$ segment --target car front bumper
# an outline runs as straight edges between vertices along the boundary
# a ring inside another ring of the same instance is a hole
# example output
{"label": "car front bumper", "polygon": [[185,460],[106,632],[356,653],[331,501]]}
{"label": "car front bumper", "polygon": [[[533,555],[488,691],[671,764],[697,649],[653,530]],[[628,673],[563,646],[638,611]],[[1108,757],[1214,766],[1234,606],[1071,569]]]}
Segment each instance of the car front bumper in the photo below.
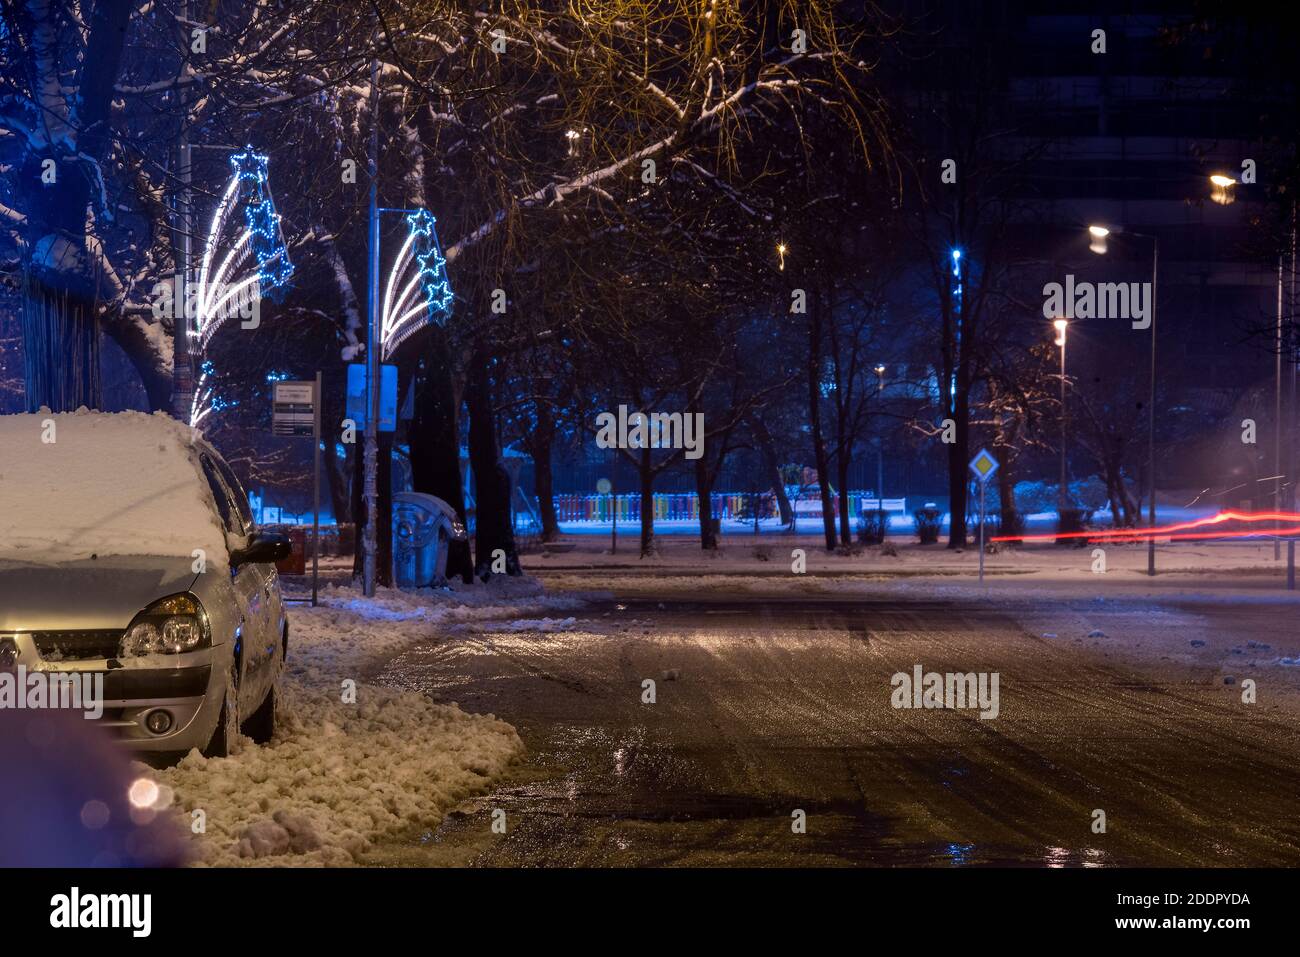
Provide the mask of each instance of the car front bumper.
{"label": "car front bumper", "polygon": [[[116,744],[138,752],[182,752],[207,745],[217,724],[230,668],[230,645],[221,645],[183,654],[167,655],[160,654],[134,659],[99,658],[50,661],[41,658],[31,634],[17,633],[0,635],[0,653],[6,644],[16,651],[14,666],[23,665],[28,675],[80,675],[83,688],[97,688],[96,700],[83,700],[80,706],[88,721],[108,732]],[[151,714],[164,711],[169,719],[168,728],[159,734],[150,730],[145,721]]]}

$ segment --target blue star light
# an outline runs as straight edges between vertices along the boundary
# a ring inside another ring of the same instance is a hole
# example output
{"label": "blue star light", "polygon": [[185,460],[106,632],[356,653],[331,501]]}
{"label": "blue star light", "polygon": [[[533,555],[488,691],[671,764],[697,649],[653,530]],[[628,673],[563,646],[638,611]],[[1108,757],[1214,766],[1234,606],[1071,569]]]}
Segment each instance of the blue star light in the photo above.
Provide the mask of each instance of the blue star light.
{"label": "blue star light", "polygon": [[282,288],[292,276],[294,268],[289,259],[280,224],[280,217],[276,212],[269,188],[266,156],[246,147],[244,151],[230,155],[230,162],[239,181],[241,198],[245,202],[244,217],[258,265],[258,277],[263,295]]}
{"label": "blue star light", "polygon": [[230,162],[236,175],[241,181],[241,185],[247,183],[259,189],[267,182],[267,159],[265,155],[256,153],[251,147],[246,147],[244,151],[230,155]]}
{"label": "blue star light", "polygon": [[280,228],[280,216],[274,212],[273,203],[268,199],[260,202],[250,203],[245,209],[245,220],[251,236],[251,243],[258,262],[258,276],[263,292],[283,286],[293,274],[294,268],[287,255]]}
{"label": "blue star light", "polygon": [[423,289],[431,320],[440,322],[445,321],[454,298],[446,271],[446,262],[439,249],[435,226],[436,218],[427,209],[418,209],[405,216],[413,238],[414,253],[420,284]]}
{"label": "blue star light", "polygon": [[417,237],[432,238],[434,234],[435,218],[427,209],[418,209],[405,216],[412,234]]}

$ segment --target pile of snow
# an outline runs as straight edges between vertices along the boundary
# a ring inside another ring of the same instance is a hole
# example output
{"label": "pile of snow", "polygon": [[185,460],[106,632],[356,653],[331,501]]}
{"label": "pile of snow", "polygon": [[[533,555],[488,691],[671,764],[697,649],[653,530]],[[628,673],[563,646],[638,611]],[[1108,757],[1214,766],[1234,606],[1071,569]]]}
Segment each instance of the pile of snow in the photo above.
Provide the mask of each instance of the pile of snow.
{"label": "pile of snow", "polygon": [[496,626],[492,629],[497,631],[515,633],[523,632],[550,633],[560,632],[573,630],[576,626],[576,618],[571,616],[561,619],[553,619],[548,617],[539,619],[520,619]]}
{"label": "pile of snow", "polygon": [[83,409],[76,413],[0,415],[0,559],[42,562],[75,561],[95,555],[145,555],[188,556],[202,548],[211,561],[225,562],[226,544],[191,442],[191,429],[162,413],[94,413]]}
{"label": "pile of snow", "polygon": [[[456,624],[514,617],[523,612],[575,607],[576,599],[544,597],[536,580],[495,578],[491,584],[411,593],[383,589],[371,600],[353,588],[327,588],[319,608],[290,608],[290,654],[281,682],[277,732],[271,744],[259,747],[243,738],[232,757],[207,760],[194,751],[174,768],[146,772],[173,791],[184,822],[189,824],[196,809],[204,812],[206,833],[193,837],[198,861],[219,866],[246,864],[355,866],[379,842],[400,840],[417,830],[436,827],[451,807],[483,791],[522,753],[523,745],[512,726],[489,715],[467,714],[454,705],[437,705],[424,695],[368,683],[364,677],[374,666]],[[356,682],[355,704],[344,702],[344,681]]]}

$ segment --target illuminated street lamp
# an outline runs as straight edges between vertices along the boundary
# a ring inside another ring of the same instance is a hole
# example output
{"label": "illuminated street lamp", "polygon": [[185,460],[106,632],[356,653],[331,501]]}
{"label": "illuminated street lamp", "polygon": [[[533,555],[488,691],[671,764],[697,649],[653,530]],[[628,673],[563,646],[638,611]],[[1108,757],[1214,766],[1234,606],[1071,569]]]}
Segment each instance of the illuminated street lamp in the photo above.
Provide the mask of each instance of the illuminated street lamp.
{"label": "illuminated street lamp", "polygon": [[[1150,363],[1148,409],[1148,479],[1149,489],[1148,512],[1148,526],[1154,530],[1156,523],[1155,490],[1155,469],[1156,345],[1157,341],[1156,330],[1158,275],[1158,240],[1155,236],[1125,230],[1123,236],[1149,240],[1152,244],[1152,267],[1150,321]],[[1106,226],[1091,225],[1087,228],[1090,236],[1090,250],[1103,255],[1107,250],[1106,241],[1111,232]],[[1148,576],[1155,576],[1155,538],[1153,533],[1148,539]]]}
{"label": "illuminated street lamp", "polygon": [[[881,514],[881,531],[883,536],[886,528],[885,524],[883,498],[883,435],[877,437],[878,453],[878,464],[877,487],[878,508]],[[877,402],[879,402],[883,394],[885,368],[884,364],[877,364],[874,369],[878,379]]]}
{"label": "illuminated street lamp", "polygon": [[[1283,281],[1285,252],[1278,256],[1276,325],[1275,334],[1275,368],[1274,451],[1275,455],[1274,470],[1274,510],[1282,510],[1282,478],[1284,474],[1282,464],[1282,395],[1284,336]],[[1230,204],[1235,200],[1234,189],[1238,182],[1236,178],[1225,174],[1217,173],[1209,176],[1212,202],[1222,205]],[[1288,588],[1294,588],[1294,554],[1295,544],[1293,539],[1288,541]],[[1279,560],[1281,556],[1280,538],[1274,537],[1274,560]],[[1288,475],[1288,484],[1294,489],[1294,478]],[[1292,254],[1294,260],[1294,223],[1293,219]]]}
{"label": "illuminated street lamp", "polygon": [[1061,531],[1065,531],[1063,513],[1068,504],[1067,489],[1066,439],[1067,431],[1066,396],[1066,344],[1068,321],[1064,318],[1056,318],[1053,323],[1057,336],[1053,343],[1060,348],[1060,399],[1061,421],[1060,462],[1060,482],[1058,498],[1058,520],[1061,524]]}
{"label": "illuminated street lamp", "polygon": [[1093,225],[1088,227],[1088,231],[1090,235],[1090,251],[1099,254],[1105,254],[1107,250],[1106,238],[1110,232],[1108,228],[1098,225]]}
{"label": "illuminated street lamp", "polygon": [[1213,174],[1209,178],[1212,187],[1211,198],[1215,203],[1222,205],[1229,205],[1235,200],[1233,189],[1238,181],[1233,177],[1222,174]]}

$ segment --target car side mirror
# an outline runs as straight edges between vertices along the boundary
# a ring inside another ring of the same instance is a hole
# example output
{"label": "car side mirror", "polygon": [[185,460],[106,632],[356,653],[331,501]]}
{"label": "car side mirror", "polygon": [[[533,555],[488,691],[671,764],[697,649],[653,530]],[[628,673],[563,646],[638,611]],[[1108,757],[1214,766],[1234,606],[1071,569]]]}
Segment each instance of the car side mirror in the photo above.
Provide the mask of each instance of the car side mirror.
{"label": "car side mirror", "polygon": [[252,563],[273,563],[281,561],[290,556],[292,552],[292,545],[287,535],[281,532],[257,531],[250,536],[245,547],[231,551],[231,564],[233,568]]}

